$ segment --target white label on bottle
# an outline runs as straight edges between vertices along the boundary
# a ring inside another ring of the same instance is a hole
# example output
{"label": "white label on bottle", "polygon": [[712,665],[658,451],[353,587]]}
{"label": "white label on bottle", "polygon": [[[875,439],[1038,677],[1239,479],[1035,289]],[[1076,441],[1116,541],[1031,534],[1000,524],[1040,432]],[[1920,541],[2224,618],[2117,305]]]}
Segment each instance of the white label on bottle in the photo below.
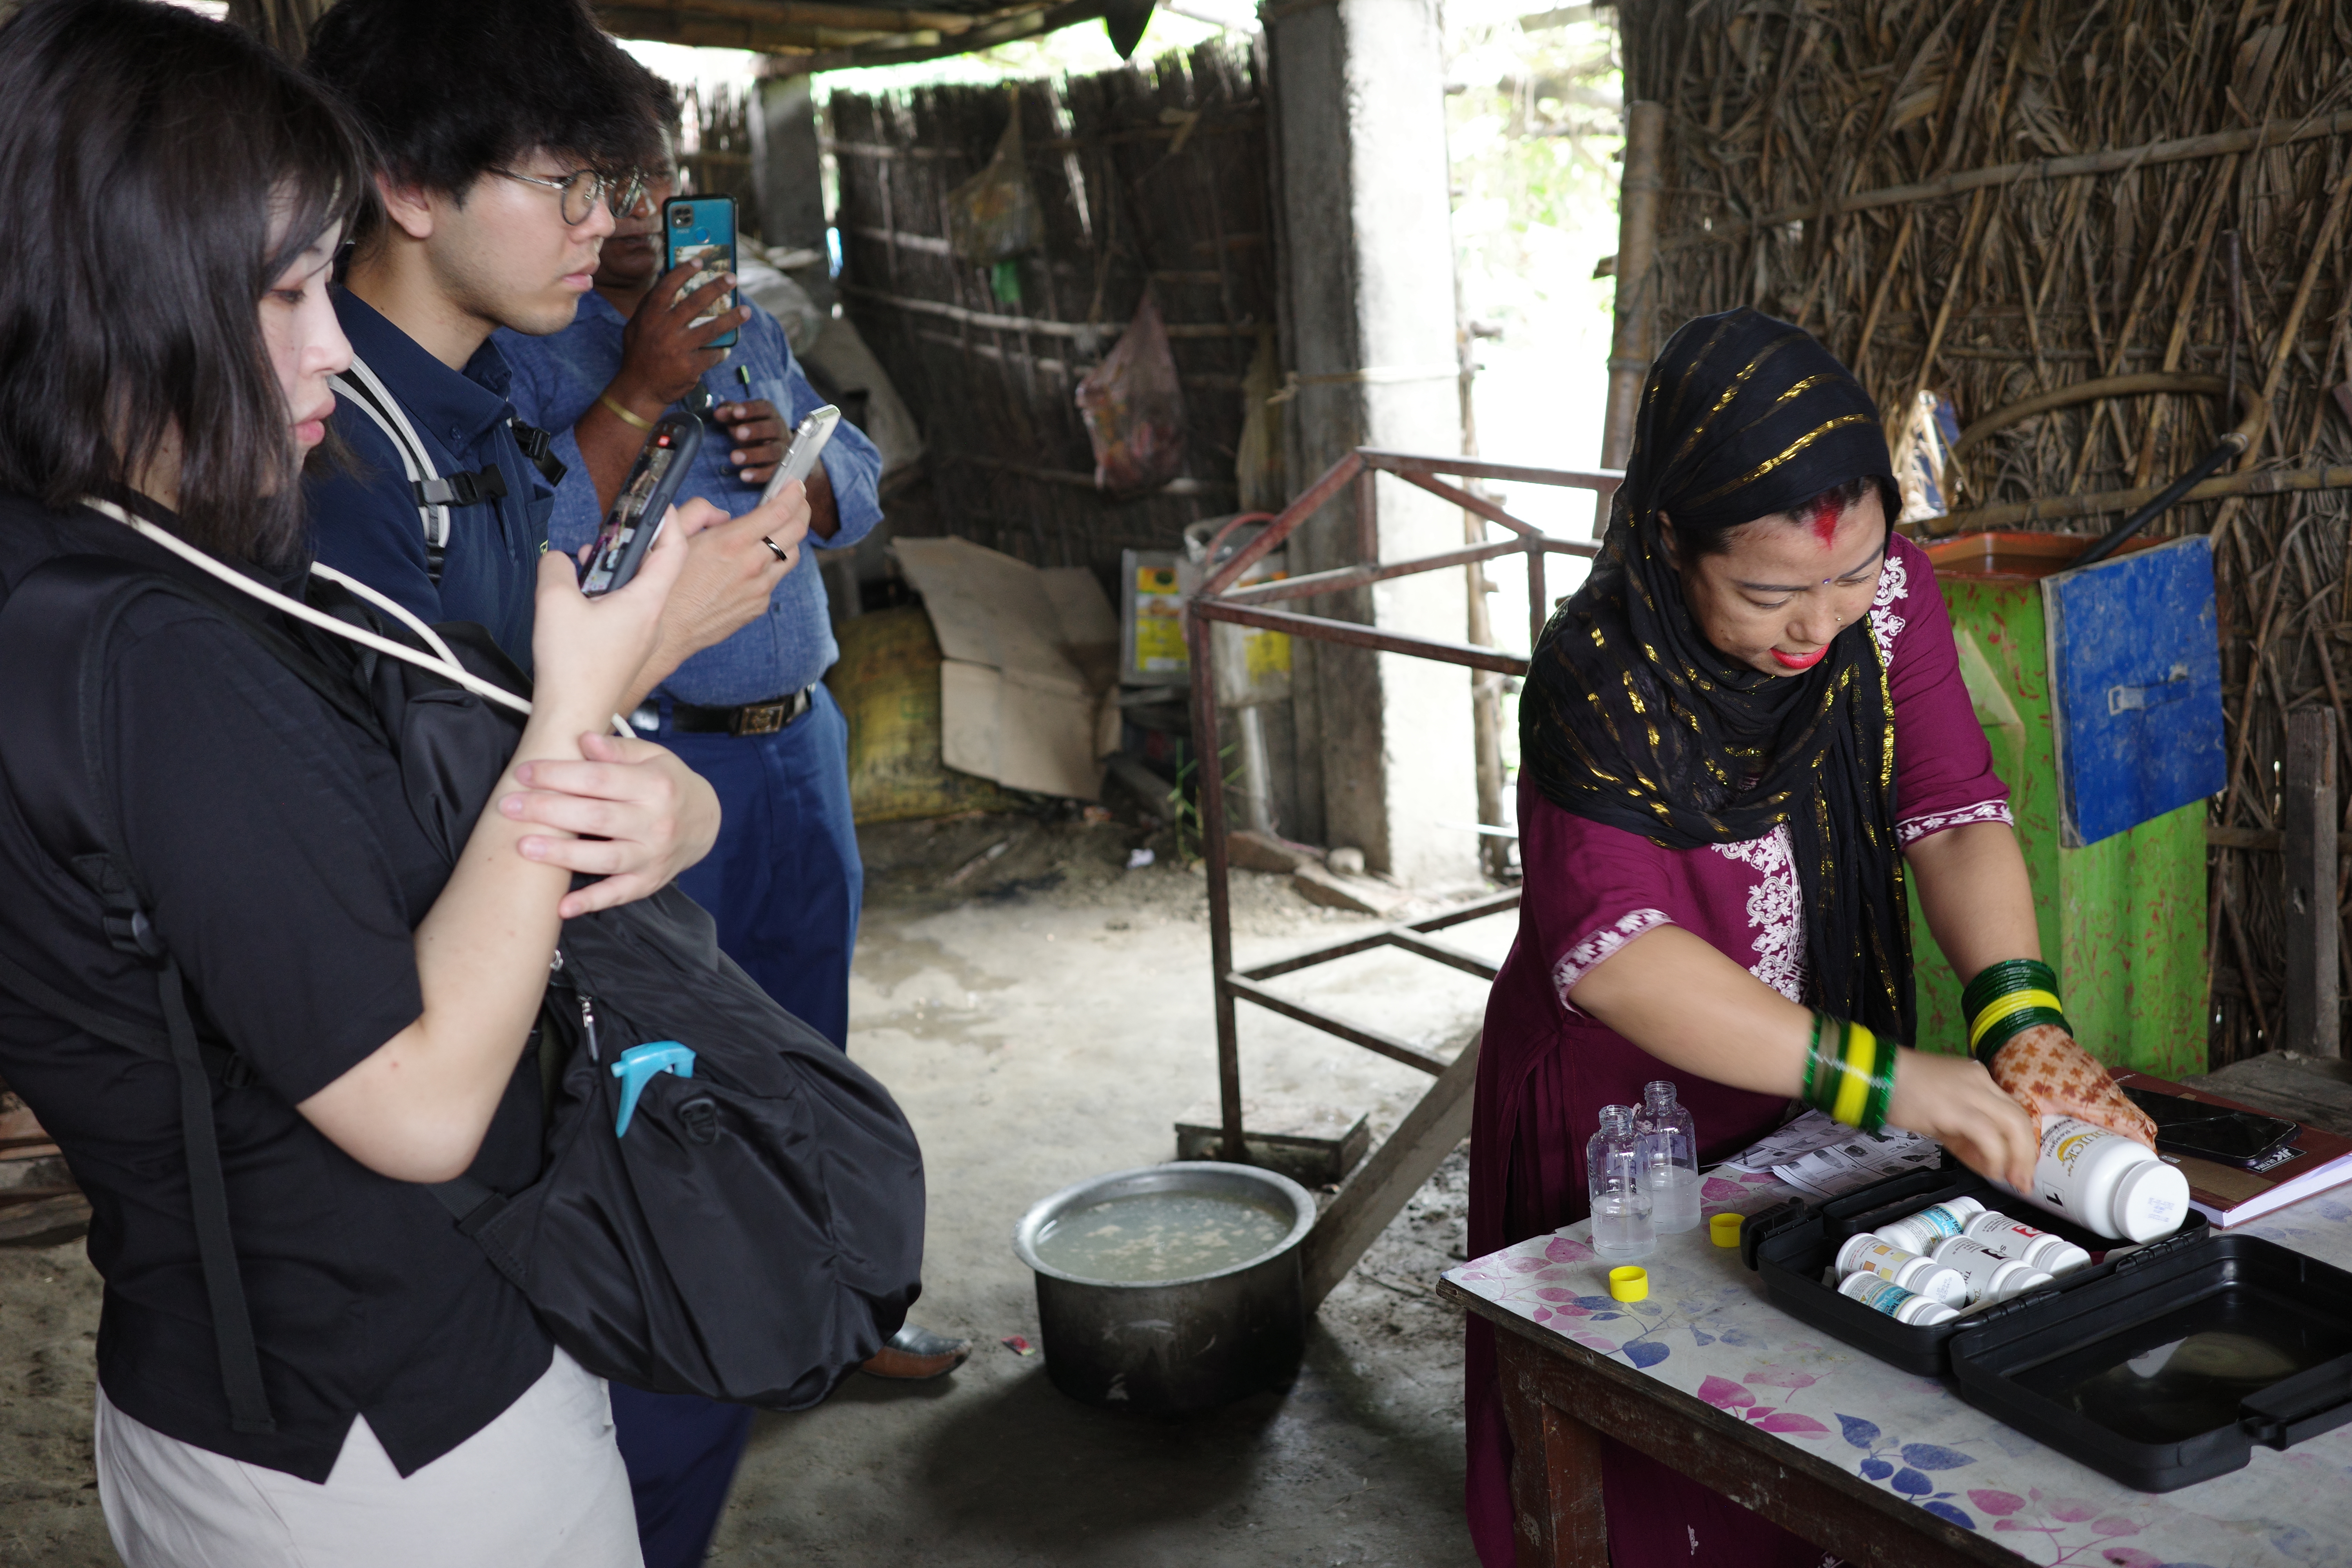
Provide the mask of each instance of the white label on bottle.
{"label": "white label on bottle", "polygon": [[1885,1315],[1894,1316],[1899,1313],[1906,1303],[1915,1299],[1915,1293],[1874,1275],[1849,1293],[1851,1298]]}

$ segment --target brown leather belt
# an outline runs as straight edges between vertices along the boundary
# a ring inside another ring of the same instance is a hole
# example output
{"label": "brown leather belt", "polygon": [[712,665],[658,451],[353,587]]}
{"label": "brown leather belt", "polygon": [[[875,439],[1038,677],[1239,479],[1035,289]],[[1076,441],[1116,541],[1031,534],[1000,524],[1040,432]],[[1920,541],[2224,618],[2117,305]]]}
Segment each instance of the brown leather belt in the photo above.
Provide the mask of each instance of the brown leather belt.
{"label": "brown leather belt", "polygon": [[672,701],[668,727],[684,733],[727,733],[742,737],[780,732],[806,713],[812,706],[814,686],[769,700],[735,707],[713,708]]}

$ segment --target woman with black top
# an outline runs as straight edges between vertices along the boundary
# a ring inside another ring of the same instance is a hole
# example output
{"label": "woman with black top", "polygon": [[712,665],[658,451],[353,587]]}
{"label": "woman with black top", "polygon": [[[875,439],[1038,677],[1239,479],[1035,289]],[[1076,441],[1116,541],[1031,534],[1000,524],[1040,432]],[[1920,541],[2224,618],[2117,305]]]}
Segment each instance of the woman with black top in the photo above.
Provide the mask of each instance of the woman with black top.
{"label": "woman with black top", "polygon": [[[636,1564],[636,1533],[602,1384],[551,1345],[527,1305],[421,1185],[468,1171],[494,1186],[526,1184],[539,1169],[539,1084],[525,1050],[562,918],[651,891],[707,849],[716,820],[709,790],[656,748],[599,733],[648,651],[682,552],[675,528],[631,587],[591,603],[560,557],[545,563],[537,603],[535,708],[508,773],[452,871],[419,828],[390,750],[331,709],[229,618],[274,619],[261,605],[218,612],[163,593],[135,600],[101,648],[100,795],[205,1035],[231,1047],[246,1070],[211,1087],[236,1260],[272,1422],[231,1421],[195,1241],[175,1069],[68,1021],[77,1010],[152,1033],[164,1026],[152,969],[110,944],[98,900],[35,834],[0,766],[0,951],[68,1007],[0,992],[0,1070],[55,1137],[93,1206],[89,1253],[106,1279],[95,1437],[100,1490],[116,1548],[131,1565]],[[365,187],[365,161],[335,108],[289,66],[239,31],[148,0],[34,0],[0,29],[0,598],[48,560],[93,553],[185,575],[190,570],[118,519],[134,513],[264,584],[299,595],[308,567],[296,476],[333,405],[325,380],[349,361],[326,291],[341,229]],[[0,675],[28,689],[70,679],[83,649],[58,647],[54,663]],[[568,894],[574,870],[606,879]]]}

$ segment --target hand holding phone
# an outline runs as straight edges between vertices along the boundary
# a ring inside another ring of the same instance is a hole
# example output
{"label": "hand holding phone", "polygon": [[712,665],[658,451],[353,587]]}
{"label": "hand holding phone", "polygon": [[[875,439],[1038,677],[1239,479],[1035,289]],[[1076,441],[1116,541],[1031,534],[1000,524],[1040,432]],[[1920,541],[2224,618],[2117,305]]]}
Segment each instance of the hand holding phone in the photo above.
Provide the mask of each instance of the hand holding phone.
{"label": "hand holding phone", "polygon": [[583,595],[593,597],[616,590],[630,582],[657,537],[704,437],[703,423],[689,414],[675,413],[664,416],[648,435],[583,568],[581,586]]}
{"label": "hand holding phone", "polygon": [[[666,272],[689,260],[701,268],[681,292],[690,293],[720,274],[737,271],[736,211],[733,197],[722,195],[674,196],[663,204]],[[730,288],[715,305],[712,314],[697,317],[688,327],[698,328],[737,306],[737,292]],[[705,342],[703,348],[730,349],[739,340],[740,331],[732,328]]]}
{"label": "hand holding phone", "polygon": [[791,446],[763,489],[758,505],[764,506],[773,500],[786,484],[805,479],[814,468],[840,420],[839,407],[827,404],[816,408],[799,425]]}

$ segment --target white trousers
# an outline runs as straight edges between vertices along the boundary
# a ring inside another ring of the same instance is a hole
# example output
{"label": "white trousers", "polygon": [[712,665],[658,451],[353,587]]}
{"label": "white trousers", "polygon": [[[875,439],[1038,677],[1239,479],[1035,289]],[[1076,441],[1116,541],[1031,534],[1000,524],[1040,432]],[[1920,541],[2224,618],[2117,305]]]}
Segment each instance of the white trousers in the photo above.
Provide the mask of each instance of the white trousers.
{"label": "white trousers", "polygon": [[156,1432],[117,1409],[100,1388],[96,1409],[95,1447],[100,1500],[113,1544],[128,1568],[642,1568],[630,1487],[615,1444],[606,1386],[558,1348],[549,1371],[496,1419],[450,1452],[402,1479],[363,1417],[355,1419],[329,1479],[323,1485],[229,1458]]}

